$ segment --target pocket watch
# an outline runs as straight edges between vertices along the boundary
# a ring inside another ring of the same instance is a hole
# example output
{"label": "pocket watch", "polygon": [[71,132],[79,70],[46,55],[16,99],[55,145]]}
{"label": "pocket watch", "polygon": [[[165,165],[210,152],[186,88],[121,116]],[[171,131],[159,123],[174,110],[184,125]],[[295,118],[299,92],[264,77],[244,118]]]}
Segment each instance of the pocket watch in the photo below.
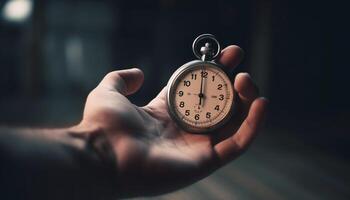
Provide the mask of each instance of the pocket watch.
{"label": "pocket watch", "polygon": [[202,34],[195,39],[192,46],[193,53],[198,59],[187,63],[178,68],[171,77],[167,85],[167,102],[169,114],[179,127],[186,131],[194,133],[207,133],[215,130],[223,126],[230,118],[234,112],[236,95],[230,77],[224,67],[215,61],[221,51],[220,45],[216,38],[210,34]]}

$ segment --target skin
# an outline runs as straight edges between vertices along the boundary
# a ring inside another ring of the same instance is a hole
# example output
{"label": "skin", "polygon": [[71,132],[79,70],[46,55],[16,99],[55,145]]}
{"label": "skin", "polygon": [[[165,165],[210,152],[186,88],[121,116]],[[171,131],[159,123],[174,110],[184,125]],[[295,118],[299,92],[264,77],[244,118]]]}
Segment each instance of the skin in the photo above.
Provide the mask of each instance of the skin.
{"label": "skin", "polygon": [[[82,121],[70,130],[86,137],[92,134],[102,135],[107,138],[108,145],[111,148],[114,172],[113,176],[117,176],[117,184],[115,188],[119,197],[128,197],[164,194],[189,185],[207,176],[219,168],[241,155],[249,146],[256,136],[260,129],[266,112],[267,101],[264,97],[259,97],[257,88],[247,73],[237,74],[234,81],[234,88],[239,95],[238,112],[226,126],[212,133],[203,135],[186,132],[180,129],[170,117],[167,110],[166,97],[166,87],[148,105],[141,107],[133,105],[126,96],[133,94],[142,86],[144,78],[142,71],[135,68],[126,70],[115,71],[107,74],[98,86],[88,95]],[[232,45],[223,50],[218,61],[227,68],[233,69],[243,60],[243,50],[237,46]]]}

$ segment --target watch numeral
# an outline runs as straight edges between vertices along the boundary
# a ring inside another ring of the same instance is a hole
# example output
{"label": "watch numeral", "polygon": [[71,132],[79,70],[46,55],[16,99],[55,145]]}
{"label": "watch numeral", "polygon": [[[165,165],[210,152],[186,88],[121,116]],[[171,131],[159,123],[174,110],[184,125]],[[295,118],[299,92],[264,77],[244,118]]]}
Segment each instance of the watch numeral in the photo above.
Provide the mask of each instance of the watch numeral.
{"label": "watch numeral", "polygon": [[196,114],[194,118],[196,119],[194,120],[199,120],[200,119],[200,115],[198,114]]}
{"label": "watch numeral", "polygon": [[223,85],[222,84],[218,84],[218,90],[222,90]]}
{"label": "watch numeral", "polygon": [[208,74],[208,72],[203,71],[202,70],[201,75],[203,78],[207,78]]}
{"label": "watch numeral", "polygon": [[211,113],[209,112],[206,113],[206,118],[211,118]]}
{"label": "watch numeral", "polygon": [[191,74],[191,78],[192,80],[196,80],[197,78],[197,74]]}
{"label": "watch numeral", "polygon": [[191,82],[187,80],[184,81],[184,86],[185,86],[189,87],[191,84]]}
{"label": "watch numeral", "polygon": [[189,116],[190,114],[190,110],[186,110],[185,113],[186,116]]}
{"label": "watch numeral", "polygon": [[215,76],[212,76],[212,80],[214,83],[215,79]]}
{"label": "watch numeral", "polygon": [[214,109],[218,111],[220,110],[220,109],[219,105],[216,105]]}
{"label": "watch numeral", "polygon": [[222,94],[219,95],[219,100],[222,100],[220,101],[224,100],[224,95]]}
{"label": "watch numeral", "polygon": [[182,100],[179,105],[182,109],[185,105],[185,104]]}
{"label": "watch numeral", "polygon": [[181,98],[184,94],[184,92],[183,91],[179,91],[179,95]]}

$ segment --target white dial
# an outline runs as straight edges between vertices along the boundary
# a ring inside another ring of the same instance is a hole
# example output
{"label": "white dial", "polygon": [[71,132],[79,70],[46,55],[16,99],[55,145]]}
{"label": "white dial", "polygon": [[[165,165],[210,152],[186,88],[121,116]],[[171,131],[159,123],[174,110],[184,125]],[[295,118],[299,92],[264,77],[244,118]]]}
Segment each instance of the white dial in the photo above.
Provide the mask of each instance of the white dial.
{"label": "white dial", "polygon": [[175,72],[168,84],[168,104],[171,116],[175,119],[182,128],[192,132],[205,132],[213,130],[222,125],[231,115],[235,94],[230,80],[224,71],[216,64],[211,62],[195,61],[188,63]]}

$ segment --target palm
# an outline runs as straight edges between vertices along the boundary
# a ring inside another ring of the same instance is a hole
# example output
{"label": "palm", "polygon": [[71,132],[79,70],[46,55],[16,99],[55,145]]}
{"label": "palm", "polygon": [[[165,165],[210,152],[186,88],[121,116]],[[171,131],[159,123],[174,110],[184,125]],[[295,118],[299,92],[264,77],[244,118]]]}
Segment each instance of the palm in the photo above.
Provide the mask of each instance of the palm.
{"label": "palm", "polygon": [[[227,126],[211,134],[194,134],[181,130],[170,117],[167,110],[166,97],[166,87],[161,91],[159,95],[146,106],[138,107],[132,104],[125,96],[134,92],[141,86],[142,80],[138,82],[132,79],[140,75],[131,76],[125,71],[121,71],[106,77],[96,89],[88,97],[84,113],[84,123],[92,122],[97,123],[104,129],[108,131],[117,160],[118,179],[123,182],[119,187],[127,196],[165,193],[190,184],[206,176],[219,167],[236,157],[249,144],[256,132],[255,127],[250,127],[250,133],[238,133],[232,136],[239,129],[246,129],[248,124],[261,122],[261,115],[251,117],[258,121],[242,124],[242,120],[246,117],[252,102],[257,96],[244,99],[244,93],[240,94],[240,111]],[[244,89],[253,90],[249,93],[256,93],[255,89],[246,77],[241,76],[241,81],[248,80]],[[225,64],[224,54],[220,60]],[[230,54],[230,48],[226,51]],[[265,106],[260,103],[260,107]],[[255,110],[250,112],[259,112]]]}
{"label": "palm", "polygon": [[[165,99],[164,90],[148,105],[142,108],[134,105],[125,97],[116,91],[112,91],[107,88],[99,86],[90,94],[86,104],[84,115],[85,121],[96,121],[96,119],[101,119],[102,126],[109,125],[108,129],[113,129],[113,138],[117,138],[114,142],[113,146],[117,156],[118,171],[123,173],[122,178],[128,187],[123,189],[136,194],[137,187],[148,186],[143,190],[152,195],[152,188],[157,188],[157,192],[165,192],[180,187],[184,186],[207,175],[210,171],[214,169],[213,162],[215,155],[210,139],[209,135],[196,135],[179,130],[176,125],[170,118],[167,111]],[[171,186],[162,184],[162,182],[171,181]],[[161,185],[165,187],[160,190]],[[130,187],[131,184],[134,188]]]}

